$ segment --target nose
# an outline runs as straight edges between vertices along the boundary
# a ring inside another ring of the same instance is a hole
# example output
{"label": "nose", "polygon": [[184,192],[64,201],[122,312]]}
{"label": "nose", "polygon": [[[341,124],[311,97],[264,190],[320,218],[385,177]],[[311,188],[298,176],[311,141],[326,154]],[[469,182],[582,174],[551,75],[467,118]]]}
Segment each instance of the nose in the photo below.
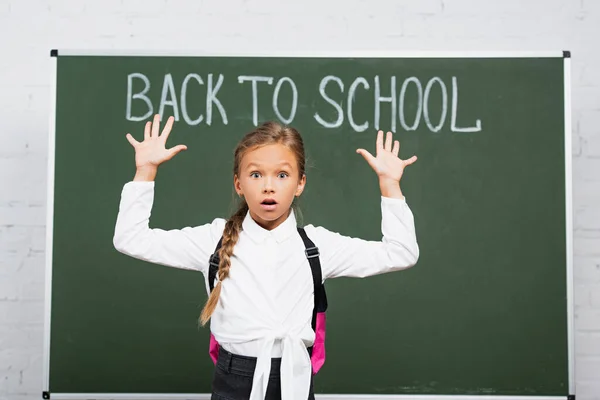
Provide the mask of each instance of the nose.
{"label": "nose", "polygon": [[264,180],[263,193],[272,193],[274,192],[274,188],[273,184],[272,179],[271,177],[266,177]]}

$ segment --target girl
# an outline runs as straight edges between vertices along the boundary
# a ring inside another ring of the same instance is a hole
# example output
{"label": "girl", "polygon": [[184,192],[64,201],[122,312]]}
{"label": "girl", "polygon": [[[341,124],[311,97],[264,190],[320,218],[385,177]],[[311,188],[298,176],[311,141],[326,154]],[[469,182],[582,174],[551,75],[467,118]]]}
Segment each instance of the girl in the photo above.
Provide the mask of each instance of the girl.
{"label": "girl", "polygon": [[[313,345],[315,333],[311,326],[314,288],[303,240],[298,233],[292,201],[303,193],[306,182],[303,140],[296,130],[273,122],[265,123],[243,137],[235,150],[233,174],[234,187],[241,200],[239,209],[227,220],[217,218],[205,225],[174,230],[149,229],[149,220],[153,203],[154,181],[158,166],[186,148],[183,144],[167,150],[166,143],[175,119],[170,117],[159,135],[160,118],[157,114],[145,127],[143,142],[138,142],[128,133],[126,137],[135,150],[136,173],[132,181],[124,184],[113,240],[116,249],[127,255],[158,264],[201,271],[208,281],[209,258],[222,237],[216,283],[201,314],[201,323],[211,320],[210,330],[220,347],[212,384],[212,399],[270,399],[297,400],[313,399],[311,362],[307,349]],[[377,242],[348,237],[310,224],[303,229],[319,249],[322,280],[343,276],[364,277],[409,268],[417,262],[419,252],[412,213],[405,201],[399,183],[406,166],[416,161],[415,155],[407,160],[398,159],[399,141],[392,141],[392,134],[378,131],[375,157],[362,148],[357,150],[377,174],[381,191],[382,241]]]}

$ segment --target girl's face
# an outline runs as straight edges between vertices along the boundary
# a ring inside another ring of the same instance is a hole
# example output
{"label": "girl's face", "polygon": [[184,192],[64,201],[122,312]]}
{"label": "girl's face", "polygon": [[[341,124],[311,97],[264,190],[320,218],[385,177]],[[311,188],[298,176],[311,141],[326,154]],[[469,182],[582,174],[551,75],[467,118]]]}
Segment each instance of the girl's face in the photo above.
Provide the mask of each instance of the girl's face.
{"label": "girl's face", "polygon": [[239,169],[239,175],[234,175],[234,186],[237,193],[244,196],[249,208],[252,218],[262,227],[269,230],[276,228],[288,217],[291,205],[295,196],[300,196],[307,180],[304,174],[300,179],[296,157],[293,152],[281,144],[274,144],[260,147],[248,151],[243,155]]}

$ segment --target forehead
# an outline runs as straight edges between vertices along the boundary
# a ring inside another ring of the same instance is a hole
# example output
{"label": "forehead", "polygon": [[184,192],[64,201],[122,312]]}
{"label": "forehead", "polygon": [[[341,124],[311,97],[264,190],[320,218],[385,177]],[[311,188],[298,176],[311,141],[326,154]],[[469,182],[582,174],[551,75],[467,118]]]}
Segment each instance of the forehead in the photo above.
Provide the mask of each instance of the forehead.
{"label": "forehead", "polygon": [[246,168],[251,165],[267,167],[271,166],[275,167],[288,163],[293,169],[297,168],[297,161],[294,152],[282,144],[273,144],[255,148],[247,151],[244,154],[241,161],[241,167]]}

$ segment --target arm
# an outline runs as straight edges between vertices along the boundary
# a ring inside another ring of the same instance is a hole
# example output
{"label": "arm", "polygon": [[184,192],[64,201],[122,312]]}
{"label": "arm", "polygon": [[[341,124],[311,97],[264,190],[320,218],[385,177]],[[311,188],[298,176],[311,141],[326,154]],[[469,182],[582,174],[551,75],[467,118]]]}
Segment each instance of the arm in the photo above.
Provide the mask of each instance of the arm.
{"label": "arm", "polygon": [[381,242],[366,241],[358,238],[351,238],[327,231],[322,228],[316,233],[321,237],[324,248],[323,273],[324,278],[330,277],[345,276],[364,277],[407,268],[416,264],[419,256],[419,249],[416,238],[413,215],[407,204],[400,188],[400,181],[405,168],[416,161],[416,155],[405,161],[398,157],[400,146],[398,141],[392,142],[392,135],[389,131],[384,144],[383,132],[379,130],[376,142],[376,158],[364,149],[358,149],[357,153],[361,154],[377,174],[382,197],[381,207],[382,213],[382,230],[383,238]]}
{"label": "arm", "polygon": [[368,241],[358,238],[344,236],[321,227],[306,226],[308,237],[314,237],[314,242],[319,248],[321,255],[323,275],[323,279],[339,277],[366,277],[408,268],[416,264],[419,257],[419,249],[416,238],[413,215],[405,200],[390,198],[382,196],[381,201],[382,220],[381,225],[383,237],[381,241]]}
{"label": "arm", "polygon": [[154,181],[136,181],[126,183],[123,189],[113,239],[114,247],[121,253],[146,261],[167,266],[188,269],[193,269],[206,272],[209,258],[213,251],[222,233],[225,223],[223,219],[215,219],[212,224],[207,224],[196,227],[187,227],[180,230],[149,229],[149,222],[154,196]]}
{"label": "arm", "polygon": [[130,133],[125,136],[135,150],[136,173],[133,182],[129,182],[123,187],[113,240],[114,247],[119,251],[130,256],[146,261],[173,267],[206,271],[209,257],[222,233],[225,221],[217,219],[212,223],[193,228],[189,227],[179,230],[149,229],[149,223],[154,197],[154,181],[159,165],[175,156],[179,152],[186,149],[186,145],[179,145],[167,150],[166,143],[173,125],[174,117],[169,117],[161,134],[159,134],[160,116],[155,114],[153,121],[145,123],[144,140],[139,143]]}

